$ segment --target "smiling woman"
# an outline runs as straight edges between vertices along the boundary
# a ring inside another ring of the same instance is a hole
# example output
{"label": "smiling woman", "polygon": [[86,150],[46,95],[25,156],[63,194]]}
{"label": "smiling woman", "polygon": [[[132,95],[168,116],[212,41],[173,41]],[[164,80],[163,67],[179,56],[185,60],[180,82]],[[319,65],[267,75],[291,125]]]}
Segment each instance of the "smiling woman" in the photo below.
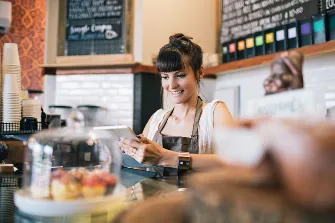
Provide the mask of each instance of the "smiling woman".
{"label": "smiling woman", "polygon": [[[125,139],[121,139],[120,145],[122,150],[141,163],[177,168],[179,174],[182,171],[191,169],[200,170],[223,165],[213,154],[214,152],[212,137],[213,131],[215,127],[223,126],[230,122],[232,118],[224,102],[216,100],[209,103],[205,102],[199,97],[198,92],[199,84],[204,75],[202,63],[202,50],[200,46],[192,42],[190,37],[180,34],[175,34],[169,38],[169,43],[162,47],[157,58],[156,65],[162,79],[162,88],[167,95],[171,97],[175,105],[173,109],[166,111],[161,109],[154,113],[147,124],[142,135],[138,136],[141,142]],[[167,172],[170,174],[174,171]]]}

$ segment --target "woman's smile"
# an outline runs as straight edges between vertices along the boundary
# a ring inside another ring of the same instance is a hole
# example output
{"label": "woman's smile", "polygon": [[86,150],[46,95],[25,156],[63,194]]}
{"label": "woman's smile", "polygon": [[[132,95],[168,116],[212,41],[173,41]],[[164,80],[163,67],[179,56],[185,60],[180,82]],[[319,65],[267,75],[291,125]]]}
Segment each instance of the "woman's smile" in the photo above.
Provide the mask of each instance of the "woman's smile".
{"label": "woman's smile", "polygon": [[173,96],[178,96],[184,92],[184,90],[181,90],[177,91],[170,91]]}

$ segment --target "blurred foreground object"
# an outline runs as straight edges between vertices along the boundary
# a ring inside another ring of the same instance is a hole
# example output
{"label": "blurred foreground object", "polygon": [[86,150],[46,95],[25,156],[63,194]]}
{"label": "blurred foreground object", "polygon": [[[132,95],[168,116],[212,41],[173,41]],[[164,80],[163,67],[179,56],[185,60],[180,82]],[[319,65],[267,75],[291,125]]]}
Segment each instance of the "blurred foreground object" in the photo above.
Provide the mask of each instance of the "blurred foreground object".
{"label": "blurred foreground object", "polygon": [[143,202],[138,203],[118,217],[113,223],[143,222],[148,223],[158,223],[156,222],[165,223],[171,223],[169,222],[178,223],[189,222],[187,217],[186,210],[188,205],[187,200],[188,202],[187,196],[183,193],[174,192],[165,197],[155,198],[151,198]]}
{"label": "blurred foreground object", "polygon": [[304,59],[304,56],[300,53],[296,51],[287,52],[283,53],[279,56],[274,59],[271,64],[271,75],[265,80],[263,84],[265,91],[265,95],[273,94],[290,90],[299,89],[304,87],[303,78],[302,68]]}
{"label": "blurred foreground object", "polygon": [[324,211],[327,210],[335,211],[335,124],[327,122],[318,122],[299,120],[259,119],[258,120],[238,121],[234,123],[227,129],[217,130],[215,135],[217,148],[217,152],[222,160],[230,166],[235,166],[254,169],[265,166],[274,172],[283,189],[284,193],[294,201],[303,207],[312,210]]}
{"label": "blurred foreground object", "polygon": [[188,222],[197,223],[233,222],[240,223],[331,223],[335,217],[335,213],[331,212],[324,212],[322,213],[311,210],[307,210],[300,207],[291,202],[286,193],[278,186],[267,183],[267,174],[263,172],[239,169],[232,169],[228,168],[207,173],[200,173],[193,176],[189,180],[190,188],[192,192],[187,207],[190,218]]}

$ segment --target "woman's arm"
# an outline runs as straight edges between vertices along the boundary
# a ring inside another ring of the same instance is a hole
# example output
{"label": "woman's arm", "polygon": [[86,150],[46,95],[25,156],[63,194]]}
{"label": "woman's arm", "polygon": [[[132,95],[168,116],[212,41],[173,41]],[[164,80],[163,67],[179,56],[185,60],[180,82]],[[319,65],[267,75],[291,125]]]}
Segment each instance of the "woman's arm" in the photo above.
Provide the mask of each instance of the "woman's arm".
{"label": "woman's arm", "polygon": [[[134,141],[126,139],[121,139],[120,143],[123,149],[127,154],[131,156],[139,162],[154,165],[160,165],[164,166],[177,168],[178,159],[179,153],[165,149],[158,144],[146,138],[147,134],[148,135],[151,118],[150,118],[143,132],[140,139],[141,143]],[[214,154],[191,154],[191,165],[193,170],[203,170],[215,168],[224,166],[224,163]],[[232,122],[232,117],[226,105],[222,102],[218,102],[214,109],[214,115],[213,124],[214,128],[219,126],[223,126],[228,124]]]}
{"label": "woman's arm", "polygon": [[[216,154],[191,154],[191,165],[192,169],[196,171],[199,170],[203,171],[209,169],[220,167],[224,166],[224,163],[218,158]],[[225,126],[232,123],[233,119],[225,103],[221,102],[218,102],[215,107],[214,110],[213,127]],[[172,167],[177,168],[178,156],[179,154],[176,152],[165,150],[162,155],[163,158],[160,160],[159,165],[168,166]]]}
{"label": "woman's arm", "polygon": [[225,103],[221,102],[218,102],[215,107],[214,109],[214,113],[213,126],[214,128],[219,127],[226,126],[226,125],[231,123],[233,120],[232,116],[227,107]]}
{"label": "woman's arm", "polygon": [[142,134],[146,137],[148,137],[150,126],[152,119],[152,115],[149,120],[145,126],[145,127]]}
{"label": "woman's arm", "polygon": [[[133,157],[136,160],[141,163],[153,165],[157,165],[169,167],[177,168],[178,159],[179,153],[165,149],[155,142],[152,141],[141,135],[138,142],[133,140],[127,139],[122,138],[120,142],[121,147],[128,155]],[[225,166],[215,154],[191,154],[191,165],[192,169],[196,171],[200,170],[202,171],[208,169],[220,167]]]}
{"label": "woman's arm", "polygon": [[[225,166],[223,162],[218,158],[216,154],[190,154],[191,158],[191,166],[192,170],[197,171],[204,171],[208,169],[218,168],[221,167]],[[166,166],[170,167],[177,168],[178,159],[179,153],[177,152],[172,151],[164,149],[165,150],[162,155],[158,165]]]}

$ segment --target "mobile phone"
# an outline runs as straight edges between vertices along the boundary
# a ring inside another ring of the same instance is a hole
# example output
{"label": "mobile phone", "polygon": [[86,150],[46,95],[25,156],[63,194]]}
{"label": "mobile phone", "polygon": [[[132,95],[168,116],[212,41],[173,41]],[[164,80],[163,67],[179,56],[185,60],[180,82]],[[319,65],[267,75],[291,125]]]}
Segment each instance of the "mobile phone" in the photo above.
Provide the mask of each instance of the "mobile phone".
{"label": "mobile phone", "polygon": [[139,141],[139,140],[136,136],[136,135],[130,127],[123,125],[119,125],[121,126],[105,126],[95,127],[92,129],[97,130],[105,130],[111,133],[112,136],[117,139],[120,138],[125,138],[137,141]]}

